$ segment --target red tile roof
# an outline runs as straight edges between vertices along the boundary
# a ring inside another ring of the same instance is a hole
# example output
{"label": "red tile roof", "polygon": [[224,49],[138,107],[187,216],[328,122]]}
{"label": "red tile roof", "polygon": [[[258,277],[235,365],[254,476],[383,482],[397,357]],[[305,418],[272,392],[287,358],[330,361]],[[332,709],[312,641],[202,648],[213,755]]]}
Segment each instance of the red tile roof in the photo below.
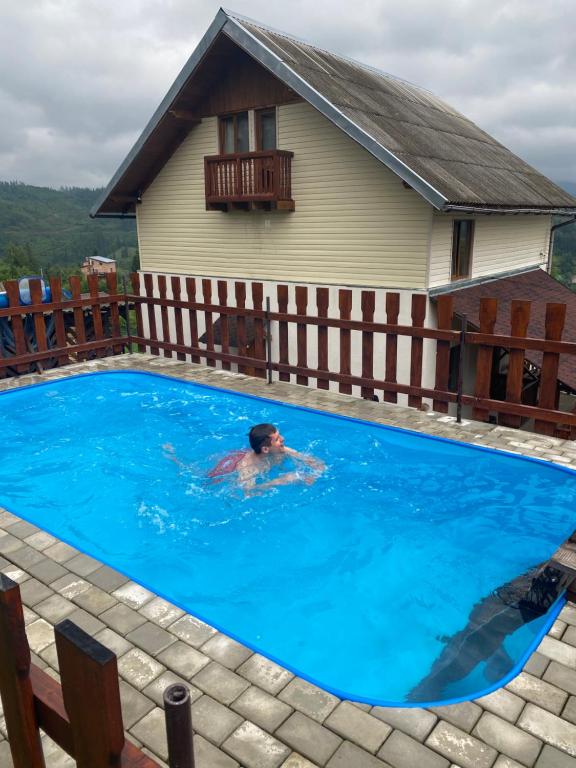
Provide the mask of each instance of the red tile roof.
{"label": "red tile roof", "polygon": [[[458,316],[466,315],[469,323],[478,328],[480,298],[494,298],[498,300],[498,314],[495,329],[496,334],[510,335],[510,306],[512,300],[526,300],[531,302],[530,323],[528,329],[528,337],[543,339],[545,334],[545,316],[547,303],[563,303],[567,305],[565,326],[562,340],[572,342],[576,341],[576,294],[541,269],[530,271],[499,279],[490,280],[465,288],[455,288],[450,292],[454,299],[454,311]],[[576,355],[560,355],[559,380],[576,390]],[[529,350],[526,354],[526,358],[536,365],[541,366],[543,354]]]}

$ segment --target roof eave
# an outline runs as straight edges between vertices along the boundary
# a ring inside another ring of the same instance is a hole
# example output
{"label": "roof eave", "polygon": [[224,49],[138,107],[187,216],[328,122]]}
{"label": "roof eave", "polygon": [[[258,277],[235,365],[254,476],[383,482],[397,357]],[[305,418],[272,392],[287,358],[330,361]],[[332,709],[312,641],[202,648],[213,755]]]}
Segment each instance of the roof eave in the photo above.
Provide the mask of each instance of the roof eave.
{"label": "roof eave", "polygon": [[536,207],[532,206],[502,206],[485,204],[471,205],[448,203],[441,207],[441,212],[451,213],[490,214],[510,214],[514,215],[521,214],[551,215],[572,216],[576,211],[576,206],[572,207],[566,206],[562,207],[554,206],[547,207],[541,206]]}
{"label": "roof eave", "polygon": [[140,151],[168,109],[215,40],[217,36],[226,24],[229,16],[220,8],[209,28],[184,66],[166,95],[126,157],[119,167],[109,183],[90,211],[90,218],[109,216],[111,213],[100,213],[101,208],[111,193]]}

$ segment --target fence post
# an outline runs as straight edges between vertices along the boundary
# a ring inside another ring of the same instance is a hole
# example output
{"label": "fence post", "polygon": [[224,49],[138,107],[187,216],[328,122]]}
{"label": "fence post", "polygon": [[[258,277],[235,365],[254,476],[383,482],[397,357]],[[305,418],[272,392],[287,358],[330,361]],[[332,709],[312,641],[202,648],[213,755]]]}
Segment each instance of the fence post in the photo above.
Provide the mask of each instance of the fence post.
{"label": "fence post", "polygon": [[[538,403],[538,407],[546,409],[558,409],[558,377],[560,357],[559,353],[544,352],[540,376],[540,387]],[[546,304],[545,328],[545,340],[561,341],[564,326],[566,313],[566,304]],[[544,422],[536,419],[534,425],[535,432],[552,436],[555,432],[556,425],[550,422]]]}
{"label": "fence post", "polygon": [[6,724],[14,768],[45,768],[45,764],[35,710],[30,673],[31,660],[29,647],[26,635],[19,586],[5,575],[0,573],[0,687]]}
{"label": "fence post", "polygon": [[191,720],[190,699],[189,689],[183,684],[173,684],[164,691],[163,697],[165,708],[165,716],[168,751],[168,761],[170,768],[195,768],[193,745],[193,733]]}
{"label": "fence post", "polygon": [[[509,359],[508,372],[506,380],[506,402],[515,403],[522,403],[525,350],[509,348]],[[513,300],[511,304],[511,337],[526,337],[529,325],[531,301]],[[518,428],[522,422],[522,417],[511,414],[500,414],[499,425]]]}
{"label": "fence post", "polygon": [[272,340],[271,336],[270,307],[270,297],[267,295],[266,300],[265,320],[266,326],[266,343],[267,383],[272,385]]}
{"label": "fence post", "polygon": [[127,288],[126,279],[124,276],[122,279],[122,284],[124,296],[124,311],[126,327],[126,335],[128,340],[127,344],[128,352],[131,352],[131,327],[129,309],[129,304],[127,296]]}
{"label": "fence post", "polygon": [[462,401],[463,379],[465,340],[467,325],[467,315],[461,315],[460,345],[458,363],[457,394],[457,423],[461,424]]}
{"label": "fence post", "polygon": [[103,768],[120,764],[120,758],[125,742],[119,691],[116,655],[67,619],[55,626],[56,647],[60,670],[63,700],[70,720],[74,746],[74,755],[78,768]]}

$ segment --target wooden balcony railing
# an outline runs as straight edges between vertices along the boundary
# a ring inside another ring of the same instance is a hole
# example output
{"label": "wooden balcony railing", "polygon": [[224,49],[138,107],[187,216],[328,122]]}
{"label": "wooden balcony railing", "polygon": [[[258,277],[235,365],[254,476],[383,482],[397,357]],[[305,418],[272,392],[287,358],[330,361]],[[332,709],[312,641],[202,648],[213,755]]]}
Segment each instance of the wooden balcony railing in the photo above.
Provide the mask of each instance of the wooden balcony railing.
{"label": "wooden balcony railing", "polygon": [[273,207],[284,210],[294,210],[294,202],[291,195],[291,164],[293,153],[281,150],[270,150],[237,154],[219,155],[205,157],[205,184],[207,209],[228,210],[228,207]]}

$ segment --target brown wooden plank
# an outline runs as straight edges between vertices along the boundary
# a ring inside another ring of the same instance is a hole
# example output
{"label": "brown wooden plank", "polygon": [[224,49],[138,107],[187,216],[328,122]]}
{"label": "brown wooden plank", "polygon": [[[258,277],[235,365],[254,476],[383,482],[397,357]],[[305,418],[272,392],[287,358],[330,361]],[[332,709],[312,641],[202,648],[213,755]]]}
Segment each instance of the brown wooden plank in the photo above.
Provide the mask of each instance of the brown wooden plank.
{"label": "brown wooden plank", "polygon": [[[557,353],[544,352],[541,370],[538,404],[539,408],[558,410],[559,395],[558,376],[560,357]],[[546,340],[560,341],[564,328],[566,313],[566,304],[548,303],[546,307],[545,326],[545,336]],[[553,435],[555,430],[553,425],[536,419],[534,427],[535,431],[542,434]]]}
{"label": "brown wooden plank", "polygon": [[[289,364],[289,356],[288,323],[282,320],[278,320],[279,328],[278,332],[279,340],[279,362],[283,364]],[[277,294],[279,313],[287,313],[288,305],[288,285],[277,285]],[[290,374],[285,372],[280,372],[279,377],[279,381],[290,381]]]}
{"label": "brown wooden plank", "polygon": [[[15,362],[20,365],[28,364],[53,358],[61,354],[75,352],[79,355],[86,352],[90,352],[104,349],[109,342],[107,339],[97,341],[87,342],[81,345],[75,345],[71,347],[60,348],[56,347],[40,352],[34,352],[15,358],[0,358],[0,367],[12,367]],[[129,340],[127,336],[114,340],[122,344],[128,344]],[[136,342],[143,341],[138,337],[133,337]],[[176,345],[166,345],[172,349]]]}
{"label": "brown wooden plank", "polygon": [[[435,389],[443,391],[448,389],[450,366],[450,342],[439,340],[436,346],[436,358]],[[438,297],[436,306],[437,320],[437,327],[441,329],[451,329],[453,320],[453,296],[449,295],[442,295]],[[438,412],[444,413],[448,413],[448,403],[435,399],[433,402],[433,409]]]}
{"label": "brown wooden plank", "polygon": [[[476,367],[475,398],[485,399],[490,397],[493,359],[493,348],[482,344],[478,349]],[[493,334],[497,318],[498,302],[493,298],[481,298],[480,303],[479,315],[480,333],[489,335]],[[489,411],[475,406],[472,412],[473,419],[481,421],[489,421]],[[465,338],[468,344],[468,333]]]}
{"label": "brown wooden plank", "polygon": [[[33,340],[29,347],[31,352],[35,348],[40,352],[45,352],[48,348],[45,317],[44,310],[37,312],[33,312],[34,336],[35,344]],[[31,279],[29,282],[31,302],[35,305],[42,305],[42,285],[40,279]]]}
{"label": "brown wooden plank", "polygon": [[[347,329],[340,329],[340,373],[345,376],[351,374],[351,331]],[[349,320],[351,316],[352,306],[352,291],[348,289],[339,289],[339,303],[340,319]],[[352,394],[352,386],[346,383],[339,383],[339,392],[347,394]]]}
{"label": "brown wooden plank", "polygon": [[[28,353],[28,349],[24,328],[23,317],[19,314],[13,314],[10,319],[14,341],[16,357],[20,357]],[[19,284],[17,280],[8,280],[4,282],[10,308],[19,306]],[[20,365],[15,367],[18,373],[24,373],[28,371],[28,366]]]}
{"label": "brown wooden plank", "polygon": [[[321,371],[328,371],[328,329],[326,325],[318,325],[317,337],[318,357],[318,369]],[[319,318],[327,318],[329,305],[329,288],[320,287],[316,289],[316,297],[317,313]],[[327,379],[317,378],[317,387],[325,390],[329,389],[329,382]]]}
{"label": "brown wooden plank", "polygon": [[[373,378],[374,374],[373,362],[374,352],[374,334],[370,331],[362,331],[362,378]],[[361,302],[362,318],[363,322],[369,323],[373,322],[375,307],[375,291],[363,291],[361,294]],[[362,387],[361,391],[362,397],[371,400],[374,396],[374,389],[367,387]]]}
{"label": "brown wooden plank", "polygon": [[[77,344],[81,345],[86,343],[87,339],[86,339],[85,316],[83,308],[80,306],[75,306],[73,311],[74,315],[74,321]],[[81,297],[81,284],[80,277],[76,276],[70,276],[69,279],[70,289],[74,300],[79,300]],[[87,355],[82,352],[77,352],[77,361],[83,361],[87,359]]]}
{"label": "brown wooden plank", "polygon": [[[194,307],[190,307],[188,311],[189,319],[191,342],[191,346],[198,349],[198,335],[197,312]],[[188,302],[192,304],[196,302],[196,280],[192,277],[187,277],[185,283]],[[197,354],[193,354],[190,360],[194,363],[200,363],[202,358]]]}
{"label": "brown wooden plank", "polygon": [[[264,328],[264,321],[260,318],[254,317],[254,356],[259,359],[266,360],[266,344]],[[255,310],[263,310],[263,284],[260,282],[253,282],[251,286],[253,306]],[[256,369],[255,374],[257,377],[266,378],[266,370]]]}
{"label": "brown wooden plank", "polygon": [[[160,309],[162,332],[162,340],[166,341],[170,341],[170,329],[168,313],[168,308],[165,304],[160,305]],[[166,275],[160,274],[157,279],[158,283],[158,292],[161,299],[167,299],[167,280]],[[164,349],[164,356],[168,358],[172,358],[172,351]]]}
{"label": "brown wooden plank", "polygon": [[119,689],[116,655],[70,621],[65,619],[54,628],[64,704],[68,714],[73,735],[75,759],[81,768],[100,768],[118,763],[124,746],[124,734]]}
{"label": "brown wooden plank", "polygon": [[[136,324],[137,336],[142,337],[144,336],[143,326],[142,305],[136,302],[134,305],[136,320]],[[131,273],[130,278],[133,294],[140,296],[140,277],[138,273]],[[137,346],[139,352],[145,352],[145,346],[141,344]]]}
{"label": "brown wooden plank", "polygon": [[[174,317],[176,333],[176,340],[179,345],[184,345],[184,335],[182,313],[182,309],[179,307],[174,307]],[[171,286],[172,294],[175,300],[180,301],[181,295],[181,279],[177,276],[171,276]],[[186,359],[186,355],[181,352],[177,352],[177,359],[183,361]]]}
{"label": "brown wooden plank", "polygon": [[[205,313],[206,343],[206,347],[208,351],[214,351],[214,338],[213,315],[208,309]],[[211,305],[212,301],[212,283],[211,279],[202,279],[202,284],[203,298],[206,305]],[[216,365],[216,361],[208,357],[206,362],[208,366],[214,367]]]}
{"label": "brown wooden plank", "polygon": [[[99,303],[93,303],[91,309],[92,319],[93,323],[94,335],[95,340],[100,340],[104,338],[102,311]],[[90,297],[98,297],[100,292],[99,289],[99,279],[98,275],[92,274],[87,276],[88,286]],[[97,358],[105,356],[105,350],[99,347],[96,351]]]}
{"label": "brown wooden plank", "polygon": [[[297,365],[303,368],[307,368],[307,326],[303,323],[297,323]],[[304,316],[307,314],[308,297],[308,290],[306,286],[295,286],[295,298],[297,315]],[[296,378],[296,383],[302,385],[308,385],[308,377],[299,375]]]}
{"label": "brown wooden plank", "polygon": [[[152,302],[147,304],[148,320],[149,329],[148,334],[150,342],[149,344],[151,353],[155,355],[160,355],[160,347],[155,342],[159,341],[158,336],[156,323],[155,304]],[[153,276],[149,273],[144,273],[144,288],[146,296],[153,299],[154,288],[153,287]]]}
{"label": "brown wooden plank", "polygon": [[5,575],[0,573],[0,689],[9,741],[15,768],[44,768],[45,766],[34,703],[30,674],[31,656],[26,634],[19,586]]}
{"label": "brown wooden plank", "polygon": [[[227,314],[221,312],[219,320],[220,326],[221,343],[222,353],[229,354],[229,322]],[[227,307],[227,297],[228,295],[227,282],[223,280],[219,280],[217,284],[219,304],[224,308]],[[231,370],[231,364],[227,361],[222,361],[222,368],[226,370]]]}
{"label": "brown wooden plank", "polygon": [[[109,310],[110,314],[110,326],[112,338],[116,338],[121,336],[119,301],[111,298],[118,294],[117,281],[117,273],[112,273],[107,273],[105,277],[107,291],[110,298]],[[122,346],[115,343],[112,347],[114,354],[122,354],[123,350]]]}
{"label": "brown wooden plank", "polygon": [[[509,354],[508,372],[506,382],[506,401],[512,403],[520,403],[522,398],[523,379],[525,354],[524,350],[510,349]],[[517,337],[526,337],[529,322],[531,302],[518,300],[512,300],[511,305],[511,335]],[[522,419],[516,415],[504,414],[500,417],[499,424],[510,427],[519,427]]]}
{"label": "brown wooden plank", "polygon": [[[67,345],[67,341],[64,314],[60,307],[53,310],[52,315],[57,346],[64,349]],[[54,303],[62,303],[63,297],[61,278],[54,276],[49,279],[51,298]],[[69,361],[69,356],[66,354],[62,354],[57,357],[58,366],[66,365]]]}
{"label": "brown wooden plank", "polygon": [[57,681],[33,663],[30,669],[30,675],[38,724],[50,737],[54,741],[69,755],[74,756],[74,742],[69,720],[63,700],[61,687]]}
{"label": "brown wooden plank", "polygon": [[[242,314],[238,314],[236,319],[237,339],[237,343],[238,355],[248,357],[246,329],[246,317]],[[235,293],[236,307],[241,309],[245,308],[246,298],[246,283],[242,281],[235,281]],[[238,366],[238,372],[243,373],[247,373],[246,366]]]}
{"label": "brown wooden plank", "polygon": [[[423,338],[412,337],[411,346],[410,381],[410,385],[416,387],[420,387],[422,382]],[[413,327],[417,329],[424,327],[427,299],[426,294],[413,294],[411,316]],[[411,407],[420,408],[422,405],[422,398],[415,396],[409,396],[407,404]]]}
{"label": "brown wooden plank", "polygon": [[[385,381],[393,384],[397,382],[397,346],[398,334],[394,332],[389,332],[386,336]],[[389,325],[396,326],[398,321],[400,302],[400,297],[399,293],[388,292],[386,295],[386,310],[387,322]],[[391,390],[384,390],[384,402],[397,403],[397,393]]]}

